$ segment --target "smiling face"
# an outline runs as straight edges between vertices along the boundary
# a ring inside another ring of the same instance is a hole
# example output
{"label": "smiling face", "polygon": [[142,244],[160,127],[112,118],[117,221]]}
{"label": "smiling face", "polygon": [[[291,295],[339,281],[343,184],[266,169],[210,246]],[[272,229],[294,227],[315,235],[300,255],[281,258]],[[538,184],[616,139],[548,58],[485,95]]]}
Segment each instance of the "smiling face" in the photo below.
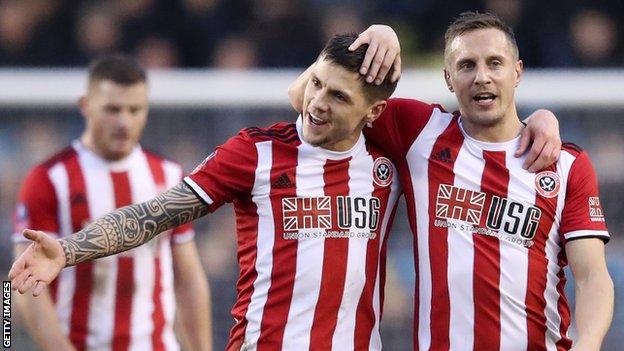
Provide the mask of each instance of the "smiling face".
{"label": "smiling face", "polygon": [[518,119],[515,105],[514,94],[521,77],[523,66],[522,61],[518,60],[517,53],[504,32],[495,28],[486,28],[467,31],[453,38],[447,47],[445,61],[445,78],[448,86],[456,95],[463,120],[474,126],[493,127]]}
{"label": "smiling face", "polygon": [[83,135],[82,140],[86,146],[105,159],[113,161],[126,157],[138,143],[147,120],[148,108],[147,85],[143,82],[127,85],[118,84],[110,80],[100,80],[90,84],[88,94],[80,99],[81,111],[86,120],[86,129]]}
{"label": "smiling face", "polygon": [[334,151],[347,151],[357,142],[364,124],[374,121],[387,105],[384,99],[372,103],[365,97],[359,73],[350,71],[321,57],[316,62],[305,90],[302,115],[303,123],[303,139],[310,144]]}

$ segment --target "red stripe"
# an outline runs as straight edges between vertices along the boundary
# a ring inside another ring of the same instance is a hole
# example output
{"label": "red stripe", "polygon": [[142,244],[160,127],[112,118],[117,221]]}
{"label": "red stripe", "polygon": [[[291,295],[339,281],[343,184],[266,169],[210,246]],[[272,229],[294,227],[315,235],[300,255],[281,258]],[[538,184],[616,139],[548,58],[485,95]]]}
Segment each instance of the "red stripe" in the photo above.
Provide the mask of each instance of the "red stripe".
{"label": "red stripe", "polygon": [[283,173],[292,170],[288,175],[294,186],[289,188],[272,188],[270,193],[275,229],[275,237],[272,255],[273,261],[270,286],[262,317],[260,333],[257,350],[277,350],[281,349],[285,327],[291,302],[296,269],[298,240],[285,240],[282,236],[283,232],[282,228],[283,222],[282,206],[281,199],[285,197],[296,197],[296,175],[294,171],[297,165],[298,148],[285,148],[278,143],[272,143],[272,165],[270,179],[271,184],[277,181]]}
{"label": "red stripe", "polygon": [[553,198],[545,198],[536,193],[535,205],[542,210],[540,221],[537,232],[533,240],[534,244],[529,249],[528,256],[528,275],[527,280],[528,284],[525,302],[527,317],[527,329],[528,349],[537,351],[546,350],[545,339],[546,341],[546,320],[545,311],[546,305],[545,292],[547,283],[548,261],[546,254],[545,248],[549,233],[552,227],[554,218],[556,214],[557,202],[557,197]]}
{"label": "red stripe", "polygon": [[[356,312],[356,317],[354,343],[354,350],[368,350],[370,346],[370,340],[376,320],[373,307],[374,301],[374,294],[378,271],[381,271],[379,288],[380,298],[379,304],[380,308],[380,320],[383,306],[383,296],[384,286],[380,280],[386,277],[382,274],[385,270],[385,250],[380,250],[380,246],[385,247],[389,232],[387,228],[391,227],[392,218],[389,218],[387,227],[383,228],[383,220],[390,204],[388,203],[391,192],[390,186],[386,187],[382,187],[373,182],[374,190],[372,196],[380,199],[381,207],[379,214],[379,220],[375,240],[369,240],[367,246],[365,266],[365,284],[359,300]],[[375,159],[381,155],[375,150],[369,150]],[[391,209],[393,212],[389,217],[393,217],[396,206]],[[384,237],[383,243],[380,242],[383,233]],[[386,229],[385,234],[382,230]]]}
{"label": "red stripe", "polygon": [[[70,338],[75,347],[79,350],[84,350],[86,347],[86,340],[89,328],[88,323],[93,274],[93,266],[91,262],[76,265],[75,270],[75,286],[74,295],[72,301],[72,310],[70,324]],[[82,229],[84,223],[90,219],[86,189],[82,171],[78,162],[77,155],[63,160],[68,176],[70,205],[72,229],[74,233]]]}
{"label": "red stripe", "polygon": [[[151,338],[152,340],[153,350],[164,350],[165,348],[163,337],[163,333],[166,322],[165,320],[163,304],[161,296],[163,288],[161,279],[162,272],[161,261],[159,258],[160,245],[158,245],[156,255],[154,259],[154,282],[153,301],[154,309],[152,313],[152,319],[154,324]],[[145,153],[147,158],[149,168],[157,188],[157,192],[164,190],[166,183],[163,164],[163,160],[150,153]]]}
{"label": "red stripe", "polygon": [[166,182],[165,177],[163,165],[163,161],[154,155],[150,153],[146,152],[145,154],[147,158],[148,164],[155,183],[159,187],[164,187]]}
{"label": "red stripe", "polygon": [[[310,350],[330,350],[332,346],[332,339],[337,322],[337,315],[341,304],[346,276],[349,239],[341,238],[326,238],[324,242],[324,248],[321,279],[320,288],[311,329],[310,342]],[[327,159],[324,169],[324,189],[325,195],[335,198],[349,194],[349,159],[337,161]],[[332,212],[332,222],[336,226],[331,230],[341,230],[337,227],[338,219],[338,210]]]}
{"label": "red stripe", "polygon": [[[127,350],[129,347],[131,334],[130,329],[132,305],[134,286],[134,263],[132,257],[124,256],[120,256],[116,259],[118,264],[117,273],[115,301],[114,323],[113,340],[113,351],[120,351]],[[128,173],[126,172],[111,172],[110,174],[113,185],[115,202],[115,207],[118,208],[132,204],[132,198]]]}
{"label": "red stripe", "polygon": [[[561,319],[560,324],[560,338],[556,343],[556,347],[558,351],[566,351],[571,349],[572,345],[572,340],[567,335],[569,327],[571,323],[571,317],[569,305],[564,290],[566,282],[565,274],[563,268],[561,268],[557,275],[559,281],[557,285],[557,291],[559,295],[558,304],[558,311]],[[567,259],[565,251],[562,249],[558,256],[559,267],[564,267],[567,265]]]}
{"label": "red stripe", "polygon": [[[237,237],[238,245],[237,252],[239,267],[239,278],[237,284],[237,290],[238,294],[235,305],[233,307],[231,313],[233,317],[237,322],[231,329],[226,350],[231,351],[237,351],[241,349],[243,343],[247,325],[247,321],[245,318],[254,289],[254,284],[258,275],[255,269],[257,256],[258,224],[258,210],[256,204],[250,199],[235,201]],[[248,167],[257,168],[257,152],[254,152],[253,158],[255,162]]]}
{"label": "red stripe", "polygon": [[[500,253],[499,238],[473,233],[474,251],[473,281],[474,311],[474,350],[498,350],[500,346]],[[485,165],[481,181],[481,191],[488,194],[484,208],[489,208],[493,194],[502,198],[507,198],[509,179],[509,172],[506,166],[504,151],[483,151],[483,157],[485,161]],[[482,228],[486,227],[487,216],[482,215],[480,224]]]}
{"label": "red stripe", "polygon": [[[440,184],[454,184],[454,177],[453,166],[454,162],[444,162],[434,159],[430,156],[428,161],[429,197],[429,220],[430,224],[429,235],[429,252],[431,272],[432,295],[430,321],[431,341],[430,350],[446,350],[450,347],[449,338],[450,306],[447,271],[448,249],[447,237],[448,229],[431,225],[436,219],[435,207],[438,189]],[[430,155],[434,155],[446,148],[450,149],[453,161],[457,156],[463,141],[463,137],[457,122],[458,117],[454,117],[451,123],[435,142]]]}

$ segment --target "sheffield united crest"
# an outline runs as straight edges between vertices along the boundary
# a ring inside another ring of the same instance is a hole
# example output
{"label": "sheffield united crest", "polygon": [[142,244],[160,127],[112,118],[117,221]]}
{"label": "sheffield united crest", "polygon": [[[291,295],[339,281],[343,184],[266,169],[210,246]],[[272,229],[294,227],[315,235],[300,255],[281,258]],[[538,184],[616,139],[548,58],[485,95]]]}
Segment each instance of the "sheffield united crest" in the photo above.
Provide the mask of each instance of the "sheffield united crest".
{"label": "sheffield united crest", "polygon": [[389,159],[384,157],[380,157],[375,160],[373,168],[373,179],[376,184],[384,187],[390,185],[392,182],[394,170],[393,166]]}
{"label": "sheffield united crest", "polygon": [[561,184],[559,176],[555,172],[549,171],[545,171],[538,173],[535,177],[535,188],[540,195],[547,198],[552,198],[556,197],[559,193]]}

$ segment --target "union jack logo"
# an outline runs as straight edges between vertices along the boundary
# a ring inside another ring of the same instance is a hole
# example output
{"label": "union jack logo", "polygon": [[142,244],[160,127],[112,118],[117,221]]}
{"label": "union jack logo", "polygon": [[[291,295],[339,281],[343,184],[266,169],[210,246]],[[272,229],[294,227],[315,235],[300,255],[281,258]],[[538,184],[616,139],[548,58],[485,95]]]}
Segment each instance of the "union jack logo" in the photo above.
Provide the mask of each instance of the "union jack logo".
{"label": "union jack logo", "polygon": [[331,204],[330,197],[326,197],[282,198],[283,221],[284,231],[291,231],[305,229],[329,229],[332,227],[331,212]]}
{"label": "union jack logo", "polygon": [[445,184],[440,184],[437,195],[436,216],[442,218],[459,220],[478,225],[482,214],[482,210],[485,202],[486,194],[481,192],[473,191]]}

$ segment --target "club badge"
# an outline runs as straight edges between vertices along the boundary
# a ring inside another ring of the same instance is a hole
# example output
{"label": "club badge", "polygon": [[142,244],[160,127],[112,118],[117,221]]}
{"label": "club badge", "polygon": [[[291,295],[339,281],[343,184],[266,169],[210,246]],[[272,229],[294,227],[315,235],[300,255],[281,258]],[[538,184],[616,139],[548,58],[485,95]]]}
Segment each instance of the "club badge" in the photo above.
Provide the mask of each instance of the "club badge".
{"label": "club badge", "polygon": [[394,171],[393,166],[389,159],[384,157],[380,157],[375,160],[373,168],[373,179],[376,184],[384,187],[389,185],[392,183],[393,175]]}
{"label": "club badge", "polygon": [[556,197],[559,193],[561,184],[559,176],[555,172],[549,171],[545,171],[538,173],[535,177],[535,188],[540,195],[547,198],[552,198]]}

